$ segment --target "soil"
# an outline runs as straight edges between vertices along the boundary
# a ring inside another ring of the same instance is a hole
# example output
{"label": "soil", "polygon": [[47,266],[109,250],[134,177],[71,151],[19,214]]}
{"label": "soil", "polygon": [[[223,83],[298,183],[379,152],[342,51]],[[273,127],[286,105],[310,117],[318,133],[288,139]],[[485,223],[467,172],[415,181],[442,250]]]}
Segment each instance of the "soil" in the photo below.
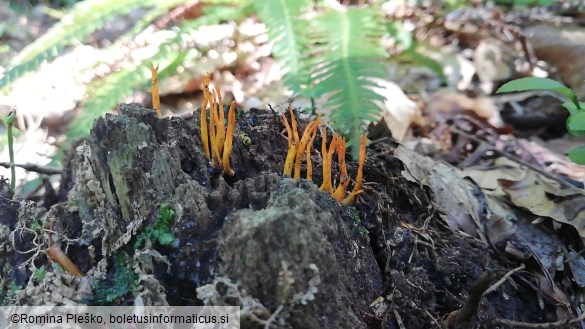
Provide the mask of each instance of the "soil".
{"label": "soil", "polygon": [[[552,322],[556,303],[537,291],[529,282],[514,276],[482,299],[484,289],[519,264],[492,247],[446,227],[429,191],[401,177],[402,163],[392,156],[395,144],[384,138],[368,146],[364,177],[364,190],[354,205],[344,206],[319,189],[322,160],[318,151],[313,151],[314,181],[292,179],[281,175],[288,147],[283,124],[274,112],[259,110],[239,114],[231,162],[236,175],[227,178],[209,164],[201,148],[198,117],[157,119],[153,111],[134,104],[120,105],[120,115],[108,115],[95,121],[90,137],[77,143],[69,154],[61,184],[60,201],[46,210],[33,203],[0,198],[0,278],[4,304],[177,305],[242,305],[242,328],[512,328],[497,321],[503,319],[527,322]],[[161,205],[169,205],[175,214],[171,224],[172,242],[166,246],[151,237],[138,247],[136,238],[159,221]],[[86,276],[76,277],[52,264],[43,252],[50,244],[59,246]],[[349,176],[356,177],[357,162],[348,161]],[[319,136],[314,145],[322,145]]]}

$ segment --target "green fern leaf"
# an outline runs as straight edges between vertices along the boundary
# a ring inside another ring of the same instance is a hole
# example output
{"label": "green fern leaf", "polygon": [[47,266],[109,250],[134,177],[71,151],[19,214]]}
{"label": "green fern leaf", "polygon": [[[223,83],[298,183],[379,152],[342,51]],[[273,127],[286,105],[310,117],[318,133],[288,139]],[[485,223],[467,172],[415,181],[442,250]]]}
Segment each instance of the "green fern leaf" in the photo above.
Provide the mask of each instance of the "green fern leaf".
{"label": "green fern leaf", "polygon": [[285,70],[284,80],[287,86],[296,92],[300,92],[303,78],[307,78],[307,74],[303,69],[301,62],[303,57],[301,52],[303,47],[308,41],[302,36],[305,35],[303,25],[303,21],[297,18],[300,14],[303,8],[311,4],[310,0],[253,0],[254,6],[259,16],[268,28],[268,33],[270,38],[274,43],[272,51],[274,56],[282,65]]}
{"label": "green fern leaf", "polygon": [[160,67],[159,79],[163,78],[163,72],[168,72],[169,67],[181,65],[184,60],[191,57],[185,55],[189,50],[187,40],[191,39],[190,35],[201,27],[233,19],[240,19],[248,15],[251,9],[249,4],[244,3],[237,7],[218,5],[211,7],[206,14],[195,20],[185,22],[175,31],[175,35],[160,45],[157,53],[151,57],[144,60],[129,68],[109,75],[98,81],[91,87],[82,106],[83,110],[69,127],[71,127],[67,134],[70,139],[86,135],[92,126],[94,119],[109,112],[125,97],[131,94],[134,90],[138,90],[143,86],[150,85],[149,81],[150,77],[149,63],[166,63],[170,65]]}
{"label": "green fern leaf", "polygon": [[156,0],[87,0],[78,3],[57,23],[46,33],[21,51],[11,62],[11,67],[8,71],[0,80],[0,90],[26,73],[36,69],[43,61],[52,59],[58,55],[66,46],[84,39],[93,32],[102,27],[104,23],[111,20],[120,15],[125,14],[140,6],[147,6],[156,4]]}
{"label": "green fern leaf", "polygon": [[329,11],[319,16],[311,25],[312,34],[310,37],[313,44],[309,52],[310,57],[307,63],[313,68],[311,75],[313,94],[318,95],[330,95],[326,107],[331,111],[330,117],[336,132],[348,138],[348,143],[352,150],[352,154],[356,157],[359,150],[360,137],[365,132],[368,123],[379,119],[380,109],[373,101],[385,101],[384,97],[371,89],[378,86],[369,78],[385,78],[385,67],[378,61],[386,56],[380,42],[384,32],[382,21],[378,16],[375,10],[371,8],[350,8],[345,11]]}

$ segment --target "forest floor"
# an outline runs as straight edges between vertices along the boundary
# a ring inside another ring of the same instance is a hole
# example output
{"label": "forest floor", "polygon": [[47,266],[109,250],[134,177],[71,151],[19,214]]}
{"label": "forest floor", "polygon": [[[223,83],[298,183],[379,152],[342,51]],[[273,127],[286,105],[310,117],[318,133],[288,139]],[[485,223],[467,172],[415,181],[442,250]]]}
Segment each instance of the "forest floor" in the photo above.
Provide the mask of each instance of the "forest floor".
{"label": "forest floor", "polygon": [[[496,328],[549,327],[582,328],[585,297],[585,261],[583,257],[585,229],[584,167],[569,162],[565,151],[584,142],[564,134],[566,115],[557,96],[540,93],[489,96],[500,82],[521,76],[516,64],[537,65],[536,60],[516,50],[527,40],[502,41],[509,32],[492,26],[501,13],[483,8],[454,10],[438,28],[416,30],[458,42],[462,50],[437,59],[452,71],[447,83],[467,92],[419,92],[421,83],[426,91],[439,80],[429,71],[396,67],[396,81],[407,94],[395,92],[391,85],[384,86],[395,106],[384,109],[384,122],[369,128],[362,192],[351,205],[344,205],[319,188],[323,180],[322,134],[314,140],[312,181],[283,176],[288,147],[286,130],[279,112],[286,112],[287,105],[267,109],[244,105],[238,111],[231,164],[235,174],[227,177],[207,159],[201,145],[199,115],[185,109],[185,94],[163,96],[168,116],[159,119],[152,110],[136,104],[120,104],[117,115],[109,114],[96,120],[88,137],[75,141],[63,156],[61,175],[35,176],[36,188],[21,186],[19,199],[0,196],[0,296],[4,305],[84,304],[93,305],[241,305],[242,328]],[[530,23],[517,23],[544,67],[585,97],[582,45],[585,30],[578,24],[583,14],[561,28],[533,12]],[[38,130],[59,135],[59,127],[71,120],[63,117],[56,121],[47,119]],[[49,146],[22,147],[36,142],[28,137],[19,149],[47,155]],[[57,265],[46,256],[64,252],[74,265]],[[348,155],[348,174],[354,185],[359,163]],[[296,107],[294,113],[302,132],[308,124],[305,112]],[[284,93],[275,87],[273,104],[282,102]],[[339,183],[340,165],[334,161],[332,176]],[[424,17],[429,9],[414,8],[411,15]],[[574,33],[564,38],[568,25]],[[472,54],[462,55],[465,48],[474,50]],[[143,96],[129,100],[147,102]],[[466,71],[470,62],[475,69]]]}

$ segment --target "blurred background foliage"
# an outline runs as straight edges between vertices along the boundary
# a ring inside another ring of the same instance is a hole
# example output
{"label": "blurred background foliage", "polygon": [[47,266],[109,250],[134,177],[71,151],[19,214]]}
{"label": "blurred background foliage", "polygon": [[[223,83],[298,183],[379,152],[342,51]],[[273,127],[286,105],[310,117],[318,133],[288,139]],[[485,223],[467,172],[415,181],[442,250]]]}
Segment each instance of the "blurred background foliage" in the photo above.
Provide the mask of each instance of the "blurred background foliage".
{"label": "blurred background foliage", "polygon": [[[101,73],[89,82],[77,116],[69,126],[67,137],[74,138],[87,134],[94,118],[108,112],[133,91],[145,88],[149,78],[148,63],[160,63],[160,79],[173,75],[188,62],[206,56],[207,49],[198,44],[194,37],[201,28],[230,20],[238,22],[254,14],[267,25],[269,38],[273,41],[272,53],[283,68],[285,86],[297,95],[312,98],[329,97],[324,110],[329,112],[334,128],[347,137],[354,151],[368,123],[377,120],[380,110],[373,102],[385,99],[371,88],[378,86],[370,78],[386,78],[387,74],[379,61],[389,56],[382,46],[382,39],[389,34],[397,35],[404,32],[392,22],[386,21],[379,11],[385,1],[372,1],[366,6],[345,6],[333,1],[285,0],[210,0],[203,2],[188,0],[91,0],[79,1],[67,0],[63,1],[47,1],[50,5],[62,7],[63,16],[48,31],[13,57],[7,70],[0,79],[0,91],[9,92],[12,83],[68,50],[73,45],[92,43],[93,34],[110,22],[123,19],[132,12],[140,11],[140,18],[133,21],[133,25],[102,48],[107,52],[123,49],[125,63]],[[416,52],[416,45],[410,36],[402,36],[412,57],[439,71],[441,65]],[[156,47],[147,55],[134,56],[133,51],[143,47],[138,43],[151,43]],[[12,1],[11,6],[23,9],[35,5],[36,1]],[[97,70],[103,63],[95,62],[92,67]],[[155,41],[153,31],[157,32]]]}

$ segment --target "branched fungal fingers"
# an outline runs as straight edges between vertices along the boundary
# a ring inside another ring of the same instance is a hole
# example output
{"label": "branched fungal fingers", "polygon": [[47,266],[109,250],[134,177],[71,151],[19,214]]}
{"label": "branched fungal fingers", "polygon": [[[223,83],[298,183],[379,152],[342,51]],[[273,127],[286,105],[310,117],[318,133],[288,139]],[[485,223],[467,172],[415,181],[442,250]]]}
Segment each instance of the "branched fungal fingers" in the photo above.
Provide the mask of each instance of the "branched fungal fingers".
{"label": "branched fungal fingers", "polygon": [[203,90],[204,95],[204,99],[201,111],[200,120],[200,126],[201,128],[200,132],[201,136],[200,137],[204,152],[208,160],[212,159],[211,158],[211,152],[210,154],[208,135],[209,135],[207,123],[207,106],[209,102],[209,97],[208,92],[205,87]]}
{"label": "branched fungal fingers", "polygon": [[219,145],[219,136],[222,132],[219,131],[218,117],[216,97],[215,91],[212,91],[212,104],[210,120],[210,134],[212,153],[212,165],[222,168],[221,148],[222,150],[224,145]]}
{"label": "branched fungal fingers", "polygon": [[[235,131],[236,113],[236,104],[233,100],[230,105],[228,114],[227,127],[225,126],[223,100],[221,94],[220,87],[216,86],[212,91],[209,87],[211,80],[211,74],[208,73],[204,79],[203,84],[203,88],[204,100],[200,119],[201,123],[201,139],[206,157],[211,160],[211,165],[222,169],[224,174],[232,177],[235,173],[230,166],[230,157],[233,146],[233,136]],[[209,124],[207,124],[207,108],[209,105]]]}
{"label": "branched fungal fingers", "polygon": [[326,130],[324,129],[322,130],[323,134],[322,153],[323,161],[323,182],[319,190],[324,190],[328,192],[333,196],[333,191],[331,178],[332,166],[332,160],[338,138],[336,134],[334,134],[330,145],[328,151],[326,145]]}
{"label": "branched fungal fingers", "polygon": [[150,64],[152,88],[151,86],[152,99],[153,109],[156,111],[157,117],[161,118],[160,102],[160,98],[158,84],[158,72],[159,64],[155,68],[151,62]]}
{"label": "branched fungal fingers", "polygon": [[301,168],[301,164],[306,152],[305,152],[307,145],[312,133],[312,131],[318,124],[317,120],[309,123],[306,127],[304,131],[301,139],[299,143],[296,148],[296,152],[294,170],[294,179],[300,179]]}
{"label": "branched fungal fingers", "polygon": [[363,192],[362,188],[363,172],[366,156],[366,147],[367,139],[365,133],[361,138],[360,142],[359,161],[358,169],[356,177],[356,182],[354,187],[350,195],[343,200],[343,204],[347,205],[353,203],[357,195]]}
{"label": "branched fungal fingers", "polygon": [[[290,176],[292,172],[295,158],[297,149],[293,141],[293,133],[290,125],[284,113],[281,113],[282,118],[286,128],[287,132],[288,149],[284,168],[283,175],[287,175]],[[292,124],[297,124],[294,120]]]}
{"label": "branched fungal fingers", "polygon": [[346,148],[346,143],[344,138],[340,138],[342,139],[338,139],[338,143],[336,145],[336,149],[335,151],[337,155],[340,169],[340,177],[339,182],[337,187],[333,193],[333,197],[338,201],[342,201],[345,197],[346,189],[350,182],[348,174],[345,160]]}
{"label": "branched fungal fingers", "polygon": [[317,134],[317,130],[318,126],[320,123],[320,114],[317,119],[317,121],[311,133],[311,137],[309,142],[307,144],[306,150],[307,172],[307,180],[311,181],[312,179],[312,169],[311,150],[312,146]]}
{"label": "branched fungal fingers", "polygon": [[225,131],[224,114],[223,101],[220,92],[219,86],[215,86],[215,94],[217,98],[216,107],[217,105],[217,115],[218,113],[217,120],[217,143],[220,154],[223,148],[225,136]]}
{"label": "branched fungal fingers", "polygon": [[293,133],[294,143],[294,144],[296,147],[299,143],[299,138],[297,124],[295,116],[291,106],[290,103],[288,108],[291,118],[291,125]]}
{"label": "branched fungal fingers", "polygon": [[234,175],[234,171],[230,168],[230,156],[232,149],[233,138],[235,127],[235,119],[236,115],[235,110],[235,101],[232,101],[229,108],[228,117],[228,122],[227,129],[223,151],[223,171],[225,175],[232,176]]}

